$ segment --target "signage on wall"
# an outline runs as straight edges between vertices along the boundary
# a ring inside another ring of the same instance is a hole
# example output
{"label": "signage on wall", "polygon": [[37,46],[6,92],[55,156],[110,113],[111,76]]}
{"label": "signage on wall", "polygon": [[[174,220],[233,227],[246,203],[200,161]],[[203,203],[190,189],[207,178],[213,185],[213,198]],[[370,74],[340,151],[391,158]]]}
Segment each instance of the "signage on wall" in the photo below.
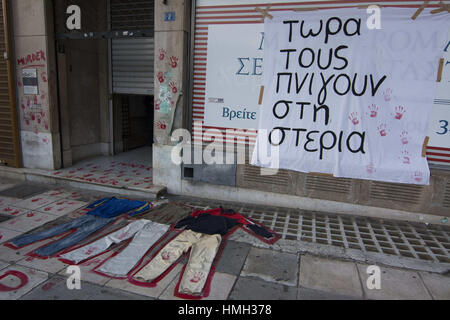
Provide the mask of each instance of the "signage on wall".
{"label": "signage on wall", "polygon": [[206,72],[205,111],[204,119],[206,125],[220,127],[246,129],[256,129],[258,124],[258,112],[257,97],[262,84],[263,64],[264,24],[249,24],[247,25],[210,25],[208,32],[208,55]]}
{"label": "signage on wall", "polygon": [[[274,19],[266,19],[264,25],[265,44],[264,49],[264,97],[259,119],[257,149],[265,144],[279,146],[279,167],[296,171],[327,173],[339,177],[419,184],[429,184],[429,170],[427,160],[422,153],[436,91],[437,67],[430,71],[430,65],[440,60],[448,35],[449,22],[447,15],[429,15],[413,22],[410,18],[415,10],[395,8],[383,8],[383,29],[369,29],[364,23],[367,17],[365,11],[356,9],[339,9],[302,13],[271,13]],[[262,162],[260,152],[254,152],[252,164],[264,167],[271,166]],[[421,45],[425,39],[432,39],[425,45]]]}
{"label": "signage on wall", "polygon": [[33,68],[26,68],[22,69],[22,76],[23,90],[24,94],[29,95],[36,95],[39,93],[38,88],[38,80],[37,69]]}
{"label": "signage on wall", "polygon": [[175,12],[171,11],[172,12],[165,12],[164,15],[164,21],[175,21]]}

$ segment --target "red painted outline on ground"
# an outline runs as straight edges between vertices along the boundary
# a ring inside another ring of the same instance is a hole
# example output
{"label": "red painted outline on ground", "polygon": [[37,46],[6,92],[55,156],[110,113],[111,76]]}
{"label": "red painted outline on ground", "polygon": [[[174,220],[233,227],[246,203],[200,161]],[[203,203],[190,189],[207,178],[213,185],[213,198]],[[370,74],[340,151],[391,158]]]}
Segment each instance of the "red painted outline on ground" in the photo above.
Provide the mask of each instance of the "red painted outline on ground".
{"label": "red painted outline on ground", "polygon": [[4,273],[4,274],[0,276],[0,280],[4,278],[9,275],[16,277],[20,280],[20,284],[18,286],[14,287],[9,287],[5,285],[1,284],[0,285],[0,292],[6,292],[18,290],[27,284],[29,280],[27,275],[19,271],[15,270],[9,270]]}

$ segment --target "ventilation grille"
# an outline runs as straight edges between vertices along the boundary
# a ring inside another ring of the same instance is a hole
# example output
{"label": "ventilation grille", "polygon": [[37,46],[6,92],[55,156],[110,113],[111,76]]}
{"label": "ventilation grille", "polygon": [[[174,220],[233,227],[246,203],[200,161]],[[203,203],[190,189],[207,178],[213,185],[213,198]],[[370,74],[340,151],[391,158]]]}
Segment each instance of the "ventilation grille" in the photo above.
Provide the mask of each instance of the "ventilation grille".
{"label": "ventilation grille", "polygon": [[244,171],[244,182],[251,183],[258,183],[265,184],[274,185],[282,187],[287,187],[289,183],[289,176],[286,170],[278,170],[278,173],[274,175],[261,175],[261,170],[265,170],[269,171],[271,169],[266,169],[254,166],[246,165]]}
{"label": "ventilation grille", "polygon": [[420,204],[422,196],[423,188],[422,186],[401,184],[385,183],[372,181],[370,185],[370,197],[374,199],[401,202],[415,204]]}
{"label": "ventilation grille", "polygon": [[110,8],[111,20],[111,30],[132,30],[147,29],[154,30],[154,0],[111,0]]}
{"label": "ventilation grille", "polygon": [[324,176],[320,176],[308,175],[306,179],[306,190],[309,191],[336,192],[334,193],[350,194],[351,190],[352,183],[350,179],[336,178]]}
{"label": "ventilation grille", "polygon": [[444,193],[444,196],[443,205],[441,205],[445,208],[450,208],[450,180],[448,180],[446,185]]}

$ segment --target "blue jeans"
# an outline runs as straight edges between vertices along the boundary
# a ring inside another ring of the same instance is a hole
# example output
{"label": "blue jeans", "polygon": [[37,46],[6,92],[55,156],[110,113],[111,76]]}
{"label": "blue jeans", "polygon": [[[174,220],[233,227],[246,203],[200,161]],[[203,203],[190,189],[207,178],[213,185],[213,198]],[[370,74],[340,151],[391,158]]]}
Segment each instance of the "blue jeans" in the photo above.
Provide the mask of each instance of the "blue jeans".
{"label": "blue jeans", "polygon": [[58,235],[73,229],[77,229],[76,231],[65,237],[57,241],[53,242],[32,252],[40,256],[52,256],[60,251],[73,245],[81,241],[108,224],[114,220],[114,218],[104,218],[87,214],[74,220],[37,233],[25,235],[17,237],[9,241],[14,245],[19,247]]}

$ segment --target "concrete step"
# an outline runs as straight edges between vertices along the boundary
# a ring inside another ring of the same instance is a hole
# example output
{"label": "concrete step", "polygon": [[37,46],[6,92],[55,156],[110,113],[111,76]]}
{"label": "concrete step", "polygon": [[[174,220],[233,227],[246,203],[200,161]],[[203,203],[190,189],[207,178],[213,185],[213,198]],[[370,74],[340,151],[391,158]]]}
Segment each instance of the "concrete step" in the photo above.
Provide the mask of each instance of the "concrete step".
{"label": "concrete step", "polygon": [[63,186],[68,186],[81,189],[110,193],[118,193],[123,196],[152,199],[156,199],[167,193],[167,189],[165,186],[154,185],[148,189],[133,188],[132,186],[108,186],[93,182],[88,182],[54,176],[50,171],[39,169],[18,168],[4,167],[0,167],[0,178],[13,179],[24,181],[30,181],[40,183],[45,183]]}

